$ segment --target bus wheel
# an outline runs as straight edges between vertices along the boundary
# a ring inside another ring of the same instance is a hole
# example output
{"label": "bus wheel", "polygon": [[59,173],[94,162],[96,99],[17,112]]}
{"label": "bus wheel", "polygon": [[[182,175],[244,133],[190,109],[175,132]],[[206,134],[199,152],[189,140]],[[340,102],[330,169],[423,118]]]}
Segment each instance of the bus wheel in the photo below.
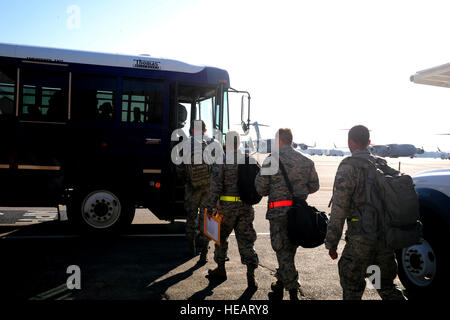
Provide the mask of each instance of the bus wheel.
{"label": "bus wheel", "polygon": [[86,191],[78,192],[72,196],[72,200],[68,205],[67,209],[68,219],[78,228],[83,232],[96,233],[116,233],[120,231],[125,227],[131,224],[135,213],[135,208],[133,204],[127,200],[126,196],[119,192],[101,189]]}

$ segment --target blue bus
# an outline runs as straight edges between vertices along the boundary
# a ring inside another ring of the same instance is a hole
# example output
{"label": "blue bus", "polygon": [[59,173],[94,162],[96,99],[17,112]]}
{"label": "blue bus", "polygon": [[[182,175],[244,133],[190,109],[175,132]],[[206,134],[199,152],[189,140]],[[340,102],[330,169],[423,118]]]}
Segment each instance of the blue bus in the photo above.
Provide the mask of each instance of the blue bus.
{"label": "blue bus", "polygon": [[[97,232],[117,231],[132,223],[136,208],[147,208],[161,220],[170,220],[186,217],[183,207],[184,191],[182,182],[177,179],[175,167],[170,158],[172,148],[179,142],[171,141],[171,133],[181,127],[187,134],[191,121],[202,119],[210,133],[216,130],[223,135],[230,129],[230,93],[241,96],[241,123],[244,130],[249,127],[250,94],[231,89],[227,71],[212,67],[196,66],[173,60],[156,58],[145,55],[132,56],[7,44],[0,44],[0,206],[33,207],[67,206],[68,219],[80,229]],[[244,113],[249,116],[244,122]]]}

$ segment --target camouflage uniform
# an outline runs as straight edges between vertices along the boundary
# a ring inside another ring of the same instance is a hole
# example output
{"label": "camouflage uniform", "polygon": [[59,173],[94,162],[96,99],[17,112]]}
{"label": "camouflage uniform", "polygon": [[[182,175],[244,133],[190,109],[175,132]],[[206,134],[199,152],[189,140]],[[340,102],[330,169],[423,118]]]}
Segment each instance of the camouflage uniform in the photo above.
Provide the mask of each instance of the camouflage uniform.
{"label": "camouflage uniform", "polygon": [[[381,288],[378,292],[382,299],[404,299],[402,292],[395,288],[393,281],[397,274],[397,266],[393,250],[387,248],[382,240],[369,241],[361,236],[359,221],[359,213],[355,209],[365,202],[364,173],[363,169],[351,165],[347,163],[341,163],[337,171],[333,188],[332,207],[325,243],[326,249],[336,249],[341,238],[345,221],[347,221],[346,244],[338,264],[341,285],[343,289],[343,300],[360,300],[364,292],[366,284],[365,280],[367,267],[371,265],[376,265],[380,267],[381,275]],[[355,150],[351,156],[370,160],[387,167],[386,161],[382,159],[373,157],[368,150]],[[394,173],[395,169],[389,168]]]}
{"label": "camouflage uniform", "polygon": [[[278,281],[283,284],[284,288],[288,290],[296,289],[299,287],[298,278],[298,273],[295,266],[295,257],[297,246],[293,245],[288,238],[287,223],[287,212],[290,207],[278,207],[267,210],[266,218],[270,223],[271,246],[276,253],[279,266],[275,275]],[[307,199],[308,194],[316,192],[319,188],[319,179],[313,161],[299,153],[290,146],[281,146],[278,154],[273,154],[267,157],[263,163],[263,167],[270,167],[270,161],[277,161],[278,157],[283,164],[286,170],[296,196],[300,199]],[[257,190],[260,195],[264,196],[269,195],[268,202],[287,200],[292,200],[292,196],[286,184],[283,174],[279,171],[273,175],[258,175],[255,181],[255,185]]]}
{"label": "camouflage uniform", "polygon": [[201,188],[194,189],[190,184],[186,183],[185,188],[185,199],[184,206],[187,213],[186,228],[186,237],[188,241],[193,241],[194,239],[200,243],[196,245],[202,248],[208,246],[209,240],[203,233],[204,219],[204,210],[206,206],[206,201],[208,197],[209,191],[209,185]]}
{"label": "camouflage uniform", "polygon": [[[178,166],[177,167],[177,173],[179,177],[185,180],[184,207],[187,213],[186,228],[186,237],[189,245],[193,246],[194,241],[198,241],[197,246],[201,248],[202,251],[207,251],[210,239],[204,235],[203,231],[204,217],[204,212],[209,192],[210,185],[209,176],[201,187],[194,187],[191,182],[188,174],[189,170],[188,166],[192,164],[183,164]],[[194,137],[191,137],[191,153],[194,149]],[[203,140],[197,142],[202,143],[202,152],[204,149],[207,142]],[[196,249],[191,247],[191,251]]]}
{"label": "camouflage uniform", "polygon": [[[256,269],[258,266],[258,256],[254,248],[254,244],[257,236],[253,226],[254,216],[254,211],[253,206],[240,202],[219,201],[223,211],[223,217],[221,225],[220,246],[216,244],[214,258],[215,262],[219,265],[223,265],[227,256],[228,244],[227,240],[229,236],[234,229],[242,264],[244,264],[251,269]],[[239,197],[239,193],[237,184],[238,174],[238,165],[236,160],[233,164],[226,164],[224,159],[224,164],[215,164],[212,169],[210,193],[208,199],[208,207],[215,208],[221,196],[226,196]]]}

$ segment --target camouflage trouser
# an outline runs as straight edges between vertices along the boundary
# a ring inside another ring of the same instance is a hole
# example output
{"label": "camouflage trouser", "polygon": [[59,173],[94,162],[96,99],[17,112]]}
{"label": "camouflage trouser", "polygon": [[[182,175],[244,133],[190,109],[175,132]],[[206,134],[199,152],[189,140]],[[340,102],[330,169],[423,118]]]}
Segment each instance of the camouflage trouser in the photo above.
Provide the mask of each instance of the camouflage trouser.
{"label": "camouflage trouser", "polygon": [[209,192],[209,186],[202,188],[194,190],[190,187],[186,187],[185,192],[185,209],[187,213],[186,228],[186,237],[188,241],[198,240],[197,246],[204,248],[208,246],[210,239],[204,235],[203,228],[204,230],[204,210],[208,196]]}
{"label": "camouflage trouser", "polygon": [[234,229],[242,264],[252,267],[257,268],[259,263],[258,256],[254,248],[254,243],[257,237],[256,232],[253,226],[254,216],[254,210],[251,206],[240,203],[224,202],[220,202],[223,210],[223,217],[220,229],[220,239],[221,245],[215,245],[214,261],[218,264],[224,264],[227,256],[228,244],[227,239]]}
{"label": "camouflage trouser", "polygon": [[295,257],[297,246],[292,244],[288,237],[287,224],[287,214],[276,218],[270,219],[270,234],[272,247],[276,254],[279,267],[274,277],[283,284],[285,289],[288,290],[299,288],[298,277],[298,273],[295,266]]}
{"label": "camouflage trouser", "polygon": [[384,300],[403,300],[404,297],[401,291],[397,289],[393,281],[397,274],[397,265],[393,250],[386,248],[383,242],[369,243],[365,241],[359,236],[355,236],[346,239],[347,241],[341,257],[338,264],[341,285],[343,289],[343,300],[360,300],[364,292],[366,285],[365,278],[371,275],[367,273],[367,268],[372,265],[377,265],[380,269],[380,289],[377,290],[380,296]]}

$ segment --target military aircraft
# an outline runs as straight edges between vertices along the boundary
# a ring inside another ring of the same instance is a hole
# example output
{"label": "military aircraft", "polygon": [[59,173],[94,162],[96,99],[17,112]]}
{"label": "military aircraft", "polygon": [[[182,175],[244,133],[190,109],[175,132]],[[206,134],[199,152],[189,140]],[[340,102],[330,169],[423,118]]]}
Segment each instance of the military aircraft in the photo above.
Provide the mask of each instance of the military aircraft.
{"label": "military aircraft", "polygon": [[[272,149],[275,145],[275,138],[267,139],[263,139],[261,133],[260,127],[270,127],[269,125],[261,124],[256,121],[249,124],[255,128],[256,136],[256,140],[254,140],[250,137],[247,141],[242,141],[242,145],[243,149],[247,152],[257,152],[265,154],[266,153],[270,153]],[[293,145],[294,149],[299,148],[302,150],[307,150],[307,149],[316,146],[310,146],[306,144],[302,143],[298,143],[294,142]]]}
{"label": "military aircraft", "polygon": [[316,144],[313,145],[315,146],[310,146],[303,143],[298,143],[294,142],[293,145],[294,149],[300,148],[302,150],[307,150],[309,148],[315,148]]}
{"label": "military aircraft", "polygon": [[[370,144],[368,150],[373,154],[382,157],[389,157],[393,158],[404,157],[409,157],[414,158],[418,154],[424,154],[424,148],[418,148],[411,144],[396,144],[376,145]],[[351,129],[340,129],[339,130],[348,131]],[[373,130],[369,130],[370,133]]]}
{"label": "military aircraft", "polygon": [[322,156],[324,154],[324,150],[322,149],[311,148],[306,150],[301,150],[301,152],[302,152],[309,155],[317,155]]}
{"label": "military aircraft", "polygon": [[450,159],[450,154],[449,152],[445,152],[441,151],[439,147],[437,149],[439,153],[440,158],[446,160],[446,159]]}
{"label": "military aircraft", "polygon": [[382,157],[389,157],[393,158],[404,157],[409,157],[413,158],[417,154],[424,154],[424,148],[418,148],[411,144],[388,144],[386,145],[369,145],[368,150],[373,154]]}
{"label": "military aircraft", "polygon": [[[270,141],[275,139],[263,139],[261,135],[260,128],[261,127],[269,127],[269,125],[261,124],[256,121],[254,122],[249,124],[249,127],[252,126],[255,128],[256,138],[256,140],[254,140],[250,137],[246,140],[242,141],[242,146],[245,151],[246,152],[250,152],[269,153],[271,148],[271,144]],[[247,133],[242,136],[248,135],[248,131]],[[274,143],[273,140],[272,143]],[[234,124],[237,125],[239,124]]]}
{"label": "military aircraft", "polygon": [[335,146],[337,145],[333,143],[334,147],[334,149],[326,149],[325,151],[325,155],[328,156],[344,156],[344,151],[340,150]]}

